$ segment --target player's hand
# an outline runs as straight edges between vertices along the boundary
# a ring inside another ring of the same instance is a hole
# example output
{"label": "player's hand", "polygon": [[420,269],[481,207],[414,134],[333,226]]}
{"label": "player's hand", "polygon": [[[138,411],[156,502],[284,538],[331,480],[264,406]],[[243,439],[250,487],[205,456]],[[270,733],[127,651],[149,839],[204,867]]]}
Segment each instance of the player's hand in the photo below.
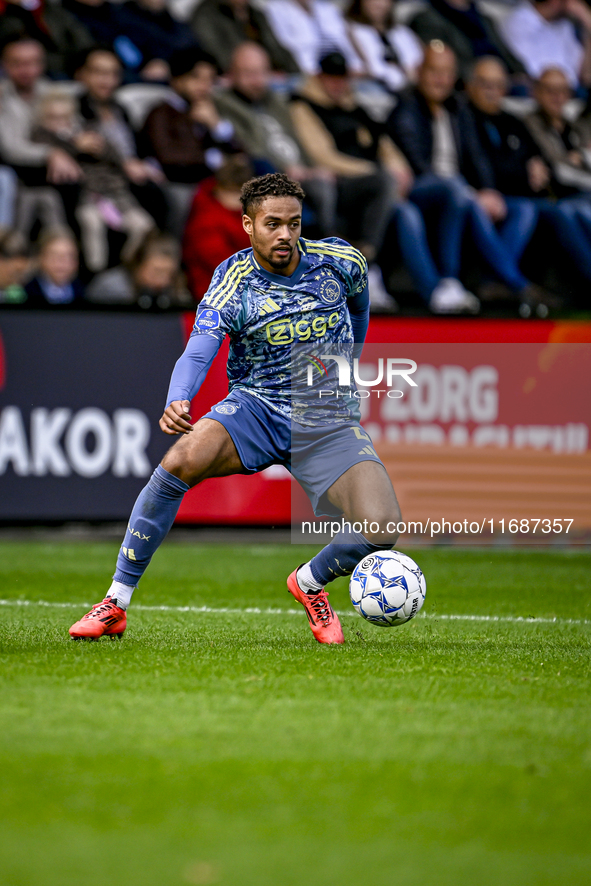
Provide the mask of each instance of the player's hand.
{"label": "player's hand", "polygon": [[190,400],[179,400],[171,402],[165,410],[159,422],[159,426],[163,432],[169,435],[175,435],[179,433],[187,434],[193,431],[193,426],[190,422],[191,417],[189,412],[190,404]]}

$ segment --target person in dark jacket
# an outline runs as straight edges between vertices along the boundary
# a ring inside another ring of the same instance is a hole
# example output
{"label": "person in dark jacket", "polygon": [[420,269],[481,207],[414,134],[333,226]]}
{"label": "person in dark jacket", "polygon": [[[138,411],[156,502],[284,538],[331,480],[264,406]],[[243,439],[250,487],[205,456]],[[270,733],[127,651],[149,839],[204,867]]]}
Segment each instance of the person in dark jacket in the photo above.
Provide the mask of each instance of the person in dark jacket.
{"label": "person in dark jacket", "polygon": [[550,171],[524,122],[502,109],[502,101],[507,91],[508,81],[507,70],[498,58],[484,57],[473,64],[467,78],[466,91],[470,101],[469,107],[474,121],[483,158],[488,163],[494,184],[498,206],[496,219],[502,224],[501,237],[506,248],[515,261],[519,261],[536,228],[538,218],[550,180]]}
{"label": "person in dark jacket", "polygon": [[62,4],[86,29],[91,35],[95,43],[108,46],[113,44],[119,34],[118,4],[113,4],[105,0],[62,0]]}
{"label": "person in dark jacket", "polygon": [[264,48],[268,54],[273,68],[278,71],[288,73],[298,73],[299,69],[289,50],[279,43],[272,30],[262,9],[256,7],[248,0],[204,0],[195,8],[191,18],[191,26],[201,46],[215,58],[220,68],[225,72],[229,69],[234,51],[241,44],[248,41],[255,42]]}
{"label": "person in dark jacket", "polygon": [[565,117],[565,106],[572,96],[572,91],[565,72],[556,68],[548,68],[535,83],[534,93],[538,107],[525,117],[525,122],[550,168],[552,176],[551,189],[553,199],[543,211],[555,230],[557,239],[565,253],[569,256],[585,279],[591,282],[591,129],[588,118],[570,122]]}
{"label": "person in dark jacket", "polygon": [[403,96],[387,121],[387,128],[392,138],[404,153],[417,178],[409,196],[424,215],[438,214],[438,230],[439,260],[444,277],[457,278],[460,272],[463,231],[468,226],[478,251],[498,277],[520,300],[525,315],[542,302],[546,305],[545,295],[523,275],[495,227],[503,219],[501,203],[495,184],[493,171],[479,143],[472,116],[467,108],[455,98],[453,91],[457,76],[456,58],[452,50],[439,41],[433,41],[426,51],[424,60],[419,70],[418,85]]}
{"label": "person in dark jacket", "polygon": [[481,12],[473,0],[430,0],[429,5],[420,11],[410,22],[410,26],[426,46],[433,40],[440,40],[451,48],[455,53],[461,74],[465,76],[472,61],[476,58],[487,55],[500,57],[511,73],[520,73],[524,70],[521,64],[512,54],[497,31],[493,21]]}
{"label": "person in dark jacket", "polygon": [[234,139],[234,128],[230,122],[220,117],[212,99],[212,91],[216,74],[215,63],[210,56],[202,52],[189,49],[175,53],[170,59],[171,75],[171,86],[175,93],[170,100],[157,105],[149,114],[143,127],[141,139],[144,154],[155,158],[160,164],[169,182],[188,184],[195,184],[210,175],[223,161],[222,153],[233,153],[238,149]]}
{"label": "person in dark jacket", "polygon": [[[143,69],[145,78],[146,65],[154,61],[168,62],[173,53],[188,48],[197,48],[197,41],[189,25],[175,18],[168,10],[166,0],[128,0],[118,8],[118,18],[120,33],[133,43],[141,55],[138,68]],[[151,79],[160,79],[156,75]]]}
{"label": "person in dark jacket", "polygon": [[107,0],[63,0],[63,4],[88,30],[97,44],[113,48],[126,71],[126,80],[165,80],[169,75],[168,58],[177,50],[197,45],[189,25],[176,19],[166,10],[164,0],[131,0],[127,3],[112,3]]}

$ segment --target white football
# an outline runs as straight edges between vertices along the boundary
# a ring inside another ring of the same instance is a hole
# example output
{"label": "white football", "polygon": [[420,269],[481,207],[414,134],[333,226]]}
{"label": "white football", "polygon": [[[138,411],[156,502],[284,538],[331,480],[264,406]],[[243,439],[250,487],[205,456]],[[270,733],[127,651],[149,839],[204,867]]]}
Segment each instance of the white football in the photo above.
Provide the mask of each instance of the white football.
{"label": "white football", "polygon": [[426,593],[426,581],[420,568],[410,557],[398,551],[386,550],[370,554],[357,564],[351,576],[349,587],[351,600],[358,613],[368,621],[376,625],[388,627],[402,625],[414,617],[422,608]]}

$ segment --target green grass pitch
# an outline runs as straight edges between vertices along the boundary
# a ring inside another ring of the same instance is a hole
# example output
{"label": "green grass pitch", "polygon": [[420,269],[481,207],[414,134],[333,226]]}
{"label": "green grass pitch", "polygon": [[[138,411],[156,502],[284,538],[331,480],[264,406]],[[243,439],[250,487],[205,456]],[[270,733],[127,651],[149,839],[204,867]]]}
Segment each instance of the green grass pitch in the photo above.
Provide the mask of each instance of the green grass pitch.
{"label": "green grass pitch", "polygon": [[[346,646],[319,647],[285,589],[285,577],[313,550],[275,545],[210,545],[167,542],[157,554],[130,611],[129,628],[122,642],[75,643],[68,638],[67,627],[104,594],[118,546],[104,542],[52,543],[0,542],[0,885],[7,886],[447,886],[587,886],[591,881],[591,707],[590,703],[591,553],[588,549],[502,550],[435,548],[410,550],[425,572],[428,588],[424,615],[398,629],[377,629],[355,616],[343,618]],[[346,581],[339,582],[330,596],[336,609],[349,610]]]}

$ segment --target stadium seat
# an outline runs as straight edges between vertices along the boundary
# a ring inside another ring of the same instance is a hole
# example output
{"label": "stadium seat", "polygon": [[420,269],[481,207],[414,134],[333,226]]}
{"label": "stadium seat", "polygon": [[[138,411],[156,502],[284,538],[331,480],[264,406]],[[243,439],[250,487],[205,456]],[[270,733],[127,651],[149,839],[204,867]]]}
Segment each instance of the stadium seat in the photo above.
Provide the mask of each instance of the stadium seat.
{"label": "stadium seat", "polygon": [[175,93],[167,86],[158,84],[138,83],[123,86],[117,90],[116,99],[124,108],[128,115],[133,126],[137,131],[141,128],[148,114],[154,107]]}

